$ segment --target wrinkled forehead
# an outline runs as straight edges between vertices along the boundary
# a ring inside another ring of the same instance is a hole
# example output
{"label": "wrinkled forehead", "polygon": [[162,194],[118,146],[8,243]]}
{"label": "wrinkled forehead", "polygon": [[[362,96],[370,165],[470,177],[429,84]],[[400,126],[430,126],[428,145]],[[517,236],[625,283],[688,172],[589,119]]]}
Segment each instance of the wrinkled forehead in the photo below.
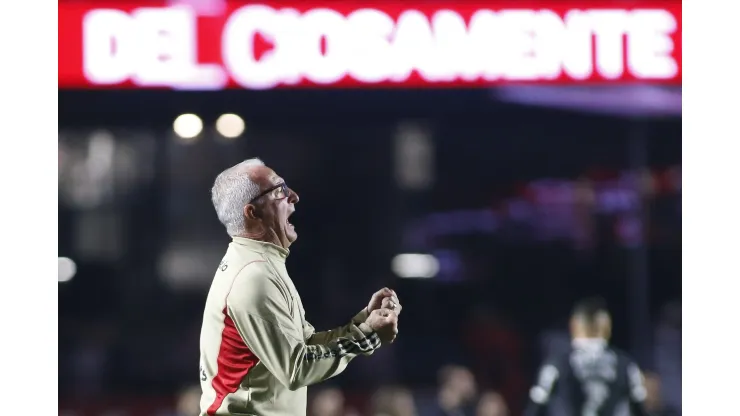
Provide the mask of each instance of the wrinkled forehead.
{"label": "wrinkled forehead", "polygon": [[248,168],[248,172],[250,176],[250,178],[260,186],[260,189],[264,190],[274,186],[284,181],[275,171],[270,168],[266,166],[254,166]]}

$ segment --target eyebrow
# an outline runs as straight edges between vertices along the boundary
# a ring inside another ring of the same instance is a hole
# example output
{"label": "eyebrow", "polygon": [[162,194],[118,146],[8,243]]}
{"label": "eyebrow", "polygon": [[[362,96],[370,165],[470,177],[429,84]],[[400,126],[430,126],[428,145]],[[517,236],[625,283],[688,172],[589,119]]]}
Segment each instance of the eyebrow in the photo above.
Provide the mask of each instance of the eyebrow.
{"label": "eyebrow", "polygon": [[264,196],[274,192],[275,190],[280,189],[281,189],[285,183],[284,181],[278,183],[271,186],[265,190],[261,191],[257,196],[250,200],[250,204],[251,203]]}

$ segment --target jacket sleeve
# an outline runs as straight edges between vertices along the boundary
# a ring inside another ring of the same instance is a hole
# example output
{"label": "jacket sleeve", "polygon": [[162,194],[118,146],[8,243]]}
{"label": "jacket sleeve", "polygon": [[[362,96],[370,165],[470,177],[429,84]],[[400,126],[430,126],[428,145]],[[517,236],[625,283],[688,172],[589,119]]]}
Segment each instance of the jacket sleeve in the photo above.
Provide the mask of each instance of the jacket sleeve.
{"label": "jacket sleeve", "polygon": [[363,331],[358,325],[351,325],[334,336],[323,339],[318,343],[306,343],[304,336],[303,319],[299,315],[296,304],[291,298],[270,276],[268,271],[257,265],[249,266],[239,273],[227,298],[227,311],[245,343],[272,375],[290,390],[294,390],[323,381],[341,373],[352,359],[358,355],[370,353],[381,345],[377,333]]}
{"label": "jacket sleeve", "polygon": [[629,386],[629,403],[631,414],[635,416],[649,416],[650,414],[647,410],[645,405],[646,393],[647,391],[644,382],[644,378],[638,366],[633,362],[629,362],[627,366],[627,371]]}
{"label": "jacket sleeve", "polygon": [[[304,336],[308,345],[320,345],[328,343],[338,338],[344,337],[359,328],[363,333],[370,334],[374,331],[364,322],[367,320],[368,314],[365,309],[354,316],[350,322],[346,325],[341,327],[326,331],[321,331],[317,332],[313,326],[308,321],[304,321]],[[375,349],[362,353],[368,355],[372,354]]]}
{"label": "jacket sleeve", "polygon": [[538,379],[535,385],[531,388],[527,405],[525,411],[525,416],[543,416],[547,414],[548,408],[550,401],[558,386],[559,380],[561,376],[559,367],[556,361],[552,361],[542,366],[539,372]]}

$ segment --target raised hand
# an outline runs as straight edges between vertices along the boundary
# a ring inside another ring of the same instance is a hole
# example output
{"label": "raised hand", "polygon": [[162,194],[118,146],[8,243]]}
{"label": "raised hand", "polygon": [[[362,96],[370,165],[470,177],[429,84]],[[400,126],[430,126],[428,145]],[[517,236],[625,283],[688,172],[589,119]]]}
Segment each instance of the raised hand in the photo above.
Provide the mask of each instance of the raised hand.
{"label": "raised hand", "polygon": [[394,311],[387,309],[377,309],[372,311],[366,321],[370,328],[377,333],[382,343],[392,343],[395,339],[398,333],[398,316]]}
{"label": "raised hand", "polygon": [[373,294],[367,308],[367,312],[371,313],[376,310],[383,308],[394,310],[396,314],[400,313],[401,306],[395,291],[386,287]]}
{"label": "raised hand", "polygon": [[382,299],[381,309],[386,309],[391,310],[396,313],[397,317],[401,313],[402,309],[403,309],[397,296],[393,290],[393,293],[391,297],[386,297]]}

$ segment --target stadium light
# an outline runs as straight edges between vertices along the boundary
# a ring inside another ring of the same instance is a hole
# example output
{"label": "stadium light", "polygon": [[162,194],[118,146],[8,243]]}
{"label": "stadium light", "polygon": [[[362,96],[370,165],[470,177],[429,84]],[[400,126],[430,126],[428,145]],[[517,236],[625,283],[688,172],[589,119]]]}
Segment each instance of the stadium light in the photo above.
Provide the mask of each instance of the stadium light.
{"label": "stadium light", "polygon": [[217,119],[216,124],[216,129],[223,137],[231,139],[239,137],[243,133],[245,129],[245,124],[242,118],[235,114],[223,114]]}
{"label": "stadium light", "polygon": [[440,268],[438,259],[432,255],[424,254],[414,254],[409,253],[405,254],[400,254],[394,257],[391,264],[391,269],[398,277],[405,278],[432,278],[436,276]]}
{"label": "stadium light", "polygon": [[203,129],[203,122],[196,114],[182,114],[176,118],[173,124],[173,130],[181,139],[193,139],[200,134]]}
{"label": "stadium light", "polygon": [[73,278],[76,273],[77,269],[76,263],[72,259],[65,257],[58,257],[58,282],[68,282]]}

